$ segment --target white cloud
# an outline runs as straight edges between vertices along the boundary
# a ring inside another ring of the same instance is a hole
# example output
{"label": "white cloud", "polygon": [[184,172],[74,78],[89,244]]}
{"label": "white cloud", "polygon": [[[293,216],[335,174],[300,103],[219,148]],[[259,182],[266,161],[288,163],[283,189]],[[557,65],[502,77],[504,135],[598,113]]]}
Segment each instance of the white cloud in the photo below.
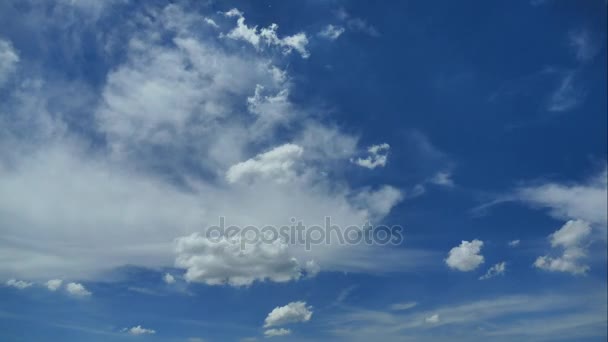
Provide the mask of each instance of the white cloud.
{"label": "white cloud", "polygon": [[13,72],[15,71],[17,63],[20,61],[19,56],[17,52],[12,45],[11,42],[0,38],[0,86],[2,86]]}
{"label": "white cloud", "polygon": [[53,292],[58,290],[62,285],[63,284],[63,280],[59,279],[53,279],[46,282],[45,285],[48,289],[48,290],[53,291]]}
{"label": "white cloud", "polygon": [[425,318],[425,322],[427,323],[434,324],[439,323],[440,319],[438,314],[434,314],[430,316]]}
{"label": "white cloud", "polygon": [[362,167],[373,169],[377,167],[385,167],[387,160],[388,152],[390,148],[390,144],[384,143],[383,144],[375,145],[368,147],[369,156],[365,158],[358,158],[352,162]]}
{"label": "white cloud", "polygon": [[572,184],[547,183],[535,186],[524,187],[517,190],[516,194],[516,198],[531,205],[550,209],[551,215],[559,219],[580,219],[602,228],[605,230],[608,222],[608,215],[606,211],[608,204],[607,169],[604,170],[584,183]]}
{"label": "white cloud", "polygon": [[512,240],[508,242],[508,246],[511,247],[518,247],[520,245],[521,241],[518,239],[514,240]]}
{"label": "white cloud", "polygon": [[171,284],[175,283],[175,279],[174,276],[168,273],[166,273],[163,277],[163,281],[168,284]]}
{"label": "white cloud", "polygon": [[305,322],[309,321],[313,314],[311,306],[307,306],[306,303],[307,302],[300,301],[296,302],[292,302],[284,306],[274,308],[268,315],[265,320],[264,327],[268,327],[279,326],[292,323]]}
{"label": "white cloud", "polygon": [[176,266],[187,270],[185,276],[186,281],[204,283],[211,285],[229,284],[235,286],[242,286],[249,285],[256,280],[262,281],[267,279],[277,282],[283,282],[300,279],[302,270],[297,260],[288,253],[288,246],[279,240],[269,243],[258,242],[241,244],[240,236],[232,238],[223,237],[215,238],[208,238],[203,235],[195,233],[178,239],[176,249],[178,256],[176,262]]}
{"label": "white cloud", "polygon": [[156,331],[151,329],[144,328],[140,325],[138,325],[131,328],[126,329],[123,331],[125,331],[132,335],[152,335],[156,333]]}
{"label": "white cloud", "polygon": [[391,310],[396,311],[401,311],[408,310],[417,306],[417,303],[415,302],[407,302],[405,303],[396,303],[391,305],[390,308]]}
{"label": "white cloud", "polygon": [[234,183],[244,178],[249,179],[256,177],[260,177],[268,179],[272,179],[280,183],[285,183],[295,178],[296,174],[293,166],[303,153],[303,149],[299,146],[292,144],[286,144],[276,147],[269,151],[262,153],[251,159],[234,165],[229,168],[226,174],[226,178],[230,183]]}
{"label": "white cloud", "polygon": [[204,22],[210,26],[214,27],[215,28],[219,28],[218,24],[212,19],[210,18],[205,17],[203,20],[204,20]]}
{"label": "white cloud", "polygon": [[66,285],[66,289],[69,294],[74,296],[77,297],[87,297],[91,295],[92,293],[85,288],[82,284],[78,283],[71,282]]}
{"label": "white cloud", "polygon": [[344,27],[336,26],[329,24],[331,25],[327,25],[324,29],[319,32],[319,36],[331,40],[335,40],[339,38],[345,31]]}
{"label": "white cloud", "polygon": [[34,284],[33,283],[21,280],[11,279],[10,279],[6,282],[6,286],[13,287],[19,289],[25,289],[32,286]]}
{"label": "white cloud", "polygon": [[562,255],[558,257],[542,256],[538,257],[534,263],[536,267],[550,271],[565,272],[573,274],[585,274],[590,267],[580,262],[587,256],[586,247],[589,241],[588,240],[592,230],[589,224],[582,220],[570,220],[554,233],[549,236],[552,248],[560,248],[563,250]]}
{"label": "white cloud", "polygon": [[[0,211],[12,213],[0,217],[3,236],[11,237],[0,241],[0,276],[42,281],[55,278],[89,280],[99,278],[106,270],[125,265],[159,268],[180,264],[192,281],[235,284],[246,284],[253,280],[284,281],[298,279],[298,274],[315,274],[320,264],[324,270],[367,272],[401,271],[424,264],[429,255],[416,251],[369,246],[324,245],[307,252],[300,246],[252,246],[251,255],[258,266],[241,261],[227,245],[209,246],[196,235],[225,215],[238,227],[289,224],[291,216],[308,224],[322,224],[324,217],[330,215],[337,226],[346,227],[384,218],[398,201],[400,191],[389,186],[373,191],[368,188],[352,188],[341,170],[357,148],[357,137],[345,133],[338,124],[325,124],[317,111],[291,103],[288,94],[294,94],[287,73],[275,65],[284,65],[281,54],[266,56],[241,49],[236,53],[229,41],[210,34],[202,15],[183,10],[177,3],[161,8],[151,6],[136,12],[117,28],[122,39],[107,42],[100,33],[101,43],[113,43],[125,54],[118,64],[112,64],[101,88],[43,78],[24,79],[0,105],[3,117],[0,133],[0,194]],[[203,246],[199,249],[175,249],[174,241],[181,238]],[[276,163],[266,154],[278,147],[292,152]],[[279,121],[290,129],[277,132],[268,117],[286,111]],[[224,181],[232,166],[233,178],[247,182]],[[276,175],[285,176],[291,181],[278,185]],[[283,41],[295,48],[300,40],[296,39]],[[257,85],[264,88],[256,98]],[[266,37],[272,37],[272,30],[265,32]],[[104,138],[92,141],[92,136]]]}
{"label": "white cloud", "polygon": [[503,275],[505,273],[506,269],[506,262],[500,262],[490,267],[484,275],[479,278],[479,280],[484,280],[489,279],[495,277],[499,275]]}
{"label": "white cloud", "polygon": [[338,18],[344,21],[347,27],[351,31],[364,33],[373,37],[377,37],[381,35],[378,30],[374,26],[369,24],[363,19],[357,17],[353,17],[345,10],[342,7],[337,13]]}
{"label": "white cloud", "polygon": [[451,268],[465,272],[474,270],[484,262],[484,257],[479,254],[483,245],[482,241],[476,239],[470,242],[463,240],[459,246],[451,249],[447,259],[445,259],[446,264]]}
{"label": "white cloud", "polygon": [[269,329],[264,331],[264,335],[267,337],[273,337],[290,335],[292,330],[283,328],[276,329],[272,328],[274,329]]}
{"label": "white cloud", "polygon": [[276,46],[282,48],[284,54],[288,54],[295,50],[304,58],[308,58],[311,53],[307,50],[308,40],[306,34],[302,32],[281,38],[277,36],[278,25],[274,23],[258,31],[257,26],[248,27],[245,23],[244,13],[234,9],[225,14],[230,17],[237,17],[237,26],[225,35],[227,38],[246,41],[252,45],[257,49],[261,49],[263,44],[270,46]]}
{"label": "white cloud", "polygon": [[449,172],[437,172],[434,177],[430,179],[430,182],[434,184],[449,187],[453,187],[454,183],[451,177],[452,177],[451,173]]}
{"label": "white cloud", "polygon": [[577,74],[576,71],[569,71],[564,73],[557,87],[549,97],[547,105],[547,110],[554,112],[560,112],[567,111],[576,107],[582,102],[585,96],[584,92],[576,86],[576,78]]}

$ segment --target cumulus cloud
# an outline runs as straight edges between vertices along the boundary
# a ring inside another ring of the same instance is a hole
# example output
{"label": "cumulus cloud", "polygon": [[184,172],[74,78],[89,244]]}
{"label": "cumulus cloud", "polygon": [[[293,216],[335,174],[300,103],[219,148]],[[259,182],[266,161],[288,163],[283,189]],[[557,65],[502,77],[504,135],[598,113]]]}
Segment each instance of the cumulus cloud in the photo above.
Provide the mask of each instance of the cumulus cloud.
{"label": "cumulus cloud", "polygon": [[267,46],[276,46],[282,49],[284,54],[288,54],[295,50],[304,58],[308,58],[311,53],[307,50],[308,40],[306,34],[302,32],[281,38],[277,36],[278,25],[274,23],[260,30],[255,26],[250,27],[245,24],[245,20],[244,13],[236,9],[232,9],[224,14],[229,17],[237,17],[237,26],[225,35],[230,39],[247,41],[257,49],[261,49],[264,43]]}
{"label": "cumulus cloud", "polygon": [[388,152],[390,148],[390,144],[385,143],[377,145],[371,145],[367,150],[370,156],[363,158],[358,158],[351,161],[354,163],[362,167],[373,169],[377,167],[383,167],[386,165],[387,161]]}
{"label": "cumulus cloud", "polygon": [[66,289],[69,294],[76,297],[86,297],[91,296],[92,293],[86,289],[83,285],[79,283],[71,282],[66,285]]}
{"label": "cumulus cloud", "polygon": [[305,322],[309,321],[313,314],[311,306],[307,306],[306,302],[300,301],[292,302],[284,306],[274,308],[268,315],[265,320],[264,327],[268,327],[279,326],[292,323]]}
{"label": "cumulus cloud", "polygon": [[175,283],[175,279],[174,276],[168,273],[166,273],[163,277],[163,281],[168,284],[171,284]]}
{"label": "cumulus cloud", "polygon": [[588,223],[582,220],[570,220],[559,229],[549,236],[550,242],[552,247],[562,249],[562,255],[558,257],[544,256],[538,257],[534,263],[534,266],[548,271],[567,272],[573,274],[584,274],[589,270],[589,266],[582,263],[587,254],[586,249],[592,229]]}
{"label": "cumulus cloud", "polygon": [[45,284],[48,290],[53,291],[53,292],[58,290],[62,285],[63,284],[63,280],[59,279],[54,279],[47,281]]}
{"label": "cumulus cloud", "polygon": [[156,331],[152,329],[143,328],[140,324],[131,328],[126,328],[122,331],[124,331],[131,335],[151,335],[156,334]]}
{"label": "cumulus cloud", "polygon": [[265,243],[261,241],[254,243],[241,244],[240,235],[232,238],[227,237],[209,238],[201,234],[195,234],[177,239],[177,255],[176,266],[187,270],[185,274],[185,280],[192,282],[201,282],[210,285],[230,284],[236,286],[250,285],[256,280],[271,280],[277,282],[283,282],[299,279],[303,271],[297,260],[288,253],[287,245],[280,240],[276,240],[271,243]]}
{"label": "cumulus cloud", "polygon": [[495,277],[499,275],[503,275],[505,273],[506,269],[506,262],[500,262],[490,267],[484,275],[479,278],[479,280],[484,280],[489,279]]}
{"label": "cumulus cloud", "polygon": [[474,270],[484,262],[484,257],[480,254],[483,243],[482,241],[476,239],[470,242],[463,240],[459,246],[453,248],[449,251],[448,258],[444,260],[450,268],[465,272]]}
{"label": "cumulus cloud", "polygon": [[269,151],[262,153],[251,159],[234,165],[229,168],[226,174],[226,178],[230,183],[234,183],[242,179],[250,179],[253,177],[261,177],[275,180],[282,183],[292,180],[295,176],[294,163],[301,157],[303,150],[301,147],[293,144],[286,144],[277,147]]}
{"label": "cumulus cloud", "polygon": [[264,331],[264,335],[267,337],[273,337],[290,335],[291,334],[291,330],[289,329],[281,328],[277,329],[273,328],[274,329],[268,329]]}
{"label": "cumulus cloud", "polygon": [[[3,236],[11,237],[0,241],[0,275],[44,282],[60,275],[68,279],[94,280],[108,270],[125,265],[158,268],[180,265],[192,281],[207,283],[246,284],[257,280],[286,281],[317,272],[319,264],[323,270],[369,272],[418,267],[427,254],[373,246],[341,246],[331,243],[306,252],[301,246],[251,246],[250,255],[260,266],[252,267],[222,241],[217,248],[200,239],[205,229],[224,215],[239,227],[289,224],[292,217],[317,226],[329,215],[338,226],[361,225],[370,220],[382,220],[399,201],[399,189],[379,184],[374,190],[363,186],[352,187],[342,175],[342,169],[357,148],[358,137],[345,133],[338,123],[329,123],[304,105],[294,105],[288,95],[297,91],[290,83],[281,54],[260,54],[244,50],[234,51],[229,40],[210,35],[203,15],[184,10],[179,4],[151,6],[138,10],[116,29],[122,38],[108,43],[100,32],[101,43],[113,44],[124,53],[124,58],[110,60],[103,86],[35,77],[24,79],[0,104],[3,115],[0,133],[0,194],[0,211],[12,214],[0,216]],[[272,28],[265,31],[263,40],[275,40]],[[295,46],[299,39],[276,38]],[[178,240],[201,248],[180,247]],[[231,12],[229,16],[240,18],[243,13]],[[274,129],[283,124],[288,130]]]}
{"label": "cumulus cloud", "polygon": [[345,31],[344,27],[336,26],[329,24],[331,25],[327,25],[324,29],[319,32],[319,36],[323,37],[323,38],[331,40],[335,40],[339,38]]}
{"label": "cumulus cloud", "polygon": [[13,287],[19,289],[25,289],[32,286],[34,284],[33,283],[21,280],[11,279],[10,279],[6,282],[6,286]]}

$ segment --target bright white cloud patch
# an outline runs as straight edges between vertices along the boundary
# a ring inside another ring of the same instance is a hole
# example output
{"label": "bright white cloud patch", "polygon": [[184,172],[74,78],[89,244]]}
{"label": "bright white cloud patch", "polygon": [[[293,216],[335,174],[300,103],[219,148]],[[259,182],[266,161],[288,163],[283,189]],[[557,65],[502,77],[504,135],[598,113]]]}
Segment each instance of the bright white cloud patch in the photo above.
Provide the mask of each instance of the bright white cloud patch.
{"label": "bright white cloud patch", "polygon": [[305,322],[309,321],[313,314],[311,306],[307,306],[306,303],[307,302],[300,301],[296,302],[292,302],[286,305],[281,307],[277,307],[271,311],[268,315],[265,320],[264,327],[268,327],[279,326],[292,323]]}
{"label": "bright white cloud patch", "polygon": [[250,179],[254,177],[260,177],[274,180],[281,183],[287,182],[291,180],[296,176],[294,168],[294,165],[303,153],[303,149],[299,146],[292,144],[286,144],[277,147],[267,152],[262,153],[251,159],[234,165],[229,168],[226,174],[226,178],[230,183],[234,183],[242,179]]}
{"label": "bright white cloud patch", "polygon": [[308,58],[311,53],[307,50],[308,40],[306,34],[301,32],[293,35],[280,38],[277,36],[278,25],[274,23],[267,27],[258,30],[257,26],[248,27],[245,23],[244,13],[236,9],[233,9],[225,13],[229,17],[237,17],[237,26],[227,33],[226,37],[236,40],[242,40],[248,42],[257,49],[261,49],[263,45],[270,46],[275,46],[281,48],[284,54],[288,54],[295,50],[304,58]]}
{"label": "bright white cloud patch", "polygon": [[175,283],[175,279],[174,276],[168,273],[166,273],[163,277],[163,281],[168,284],[171,284]]}
{"label": "bright white cloud patch", "polygon": [[489,268],[485,274],[478,279],[480,280],[484,280],[489,279],[495,277],[499,275],[503,275],[505,273],[506,269],[506,262],[501,262],[496,264]]}
{"label": "bright white cloud patch", "polygon": [[562,250],[562,255],[557,257],[545,256],[538,257],[534,263],[536,267],[550,271],[565,272],[576,274],[584,274],[589,270],[589,266],[582,263],[587,254],[586,246],[592,230],[590,226],[587,222],[580,220],[570,220],[554,233],[549,236],[550,240],[551,246]]}
{"label": "bright white cloud patch", "polygon": [[48,290],[53,291],[53,292],[58,290],[62,285],[63,284],[63,280],[59,279],[54,279],[47,281],[45,284]]}
{"label": "bright white cloud patch", "polygon": [[82,284],[78,283],[71,282],[66,285],[66,289],[69,294],[76,297],[87,297],[91,295],[92,293],[85,288]]}
{"label": "bright white cloud patch", "polygon": [[468,241],[462,241],[460,245],[451,249],[449,252],[448,258],[444,260],[450,268],[465,272],[474,270],[484,262],[484,257],[480,254],[483,243],[482,241],[476,239],[470,242]]}
{"label": "bright white cloud patch", "polygon": [[10,279],[6,282],[6,286],[13,287],[19,289],[25,289],[32,286],[34,284],[33,283],[21,280],[11,279]]}
{"label": "bright white cloud patch", "polygon": [[273,337],[290,335],[292,330],[283,328],[276,329],[272,328],[274,329],[268,329],[264,331],[264,335],[267,337]]}
{"label": "bright white cloud patch", "polygon": [[374,169],[377,167],[384,167],[387,162],[388,152],[390,148],[390,144],[384,143],[382,144],[369,146],[368,150],[369,156],[364,158],[357,158],[352,162],[364,168]]}
{"label": "bright white cloud patch", "polygon": [[345,31],[344,27],[336,26],[330,24],[330,25],[326,26],[323,30],[319,32],[319,36],[331,40],[335,40],[339,38]]}
{"label": "bright white cloud patch", "polygon": [[186,269],[185,280],[192,282],[199,282],[214,285],[228,284],[236,286],[250,285],[256,280],[271,280],[277,282],[283,282],[299,279],[303,271],[297,260],[288,253],[287,245],[279,240],[269,243],[258,242],[241,245],[239,236],[232,238],[222,237],[217,240],[198,234],[189,235],[178,239],[176,248],[178,255],[175,266]]}
{"label": "bright white cloud patch", "polygon": [[156,334],[156,331],[152,329],[143,328],[141,325],[138,325],[131,328],[125,329],[126,332],[131,335],[151,335]]}

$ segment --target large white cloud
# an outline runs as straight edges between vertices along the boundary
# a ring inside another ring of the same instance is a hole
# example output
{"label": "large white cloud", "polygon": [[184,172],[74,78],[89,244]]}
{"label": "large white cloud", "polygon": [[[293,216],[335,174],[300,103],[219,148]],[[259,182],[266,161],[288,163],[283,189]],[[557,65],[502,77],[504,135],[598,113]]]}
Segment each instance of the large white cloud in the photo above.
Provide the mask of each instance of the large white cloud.
{"label": "large white cloud", "polygon": [[476,239],[472,241],[462,241],[460,245],[451,249],[445,261],[450,268],[465,272],[474,270],[484,262],[484,257],[480,253],[483,246],[483,242]]}
{"label": "large white cloud", "polygon": [[[3,238],[0,242],[0,275],[45,281],[60,276],[69,279],[99,278],[105,271],[127,264],[148,267],[182,266],[192,281],[246,284],[253,280],[297,279],[299,274],[314,274],[316,270],[378,271],[405,269],[423,264],[427,254],[376,246],[356,246],[322,245],[308,252],[298,245],[254,247],[250,254],[259,266],[248,273],[230,248],[207,245],[194,234],[215,223],[221,215],[240,227],[289,224],[292,217],[310,224],[323,224],[325,216],[332,216],[332,222],[343,227],[382,220],[402,198],[400,190],[392,187],[352,188],[340,174],[357,147],[357,137],[343,132],[338,125],[291,103],[289,95],[293,90],[279,55],[232,49],[228,41],[217,37],[217,30],[205,23],[203,15],[184,11],[178,4],[161,8],[149,7],[144,15],[135,13],[121,30],[121,39],[111,41],[126,53],[120,63],[112,66],[101,89],[80,83],[20,75],[24,80],[0,106],[3,118],[0,134],[0,193],[0,222]],[[282,48],[300,49],[304,43],[282,37]],[[201,244],[202,248],[176,248],[175,239]],[[274,29],[265,33],[272,41]],[[276,182],[283,177],[290,182]]]}

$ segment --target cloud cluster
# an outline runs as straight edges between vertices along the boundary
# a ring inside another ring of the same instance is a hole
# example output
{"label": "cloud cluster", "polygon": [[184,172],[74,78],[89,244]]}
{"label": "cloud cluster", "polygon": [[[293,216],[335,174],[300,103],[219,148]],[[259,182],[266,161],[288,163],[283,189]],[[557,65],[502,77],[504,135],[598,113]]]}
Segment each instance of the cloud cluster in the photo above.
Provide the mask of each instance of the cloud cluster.
{"label": "cloud cluster", "polygon": [[490,267],[484,275],[479,278],[479,280],[484,280],[489,279],[495,277],[499,275],[503,275],[505,273],[506,269],[506,262],[500,262]]}
{"label": "cloud cluster", "polygon": [[472,241],[462,241],[460,245],[451,249],[445,262],[450,268],[465,272],[472,271],[481,265],[484,261],[484,257],[480,253],[483,246],[483,242],[476,239]]}
{"label": "cloud cluster", "polygon": [[264,333],[265,337],[283,336],[291,334],[291,330],[283,328],[271,328],[295,323],[309,322],[313,314],[312,307],[307,305],[306,302],[300,301],[297,302],[291,302],[284,306],[274,308],[267,316],[264,323],[264,328],[267,328]]}
{"label": "cloud cluster", "polygon": [[[95,279],[108,270],[128,264],[146,267],[183,267],[186,280],[217,284],[245,285],[258,280],[282,281],[298,279],[304,273],[312,275],[319,270],[380,271],[395,267],[389,260],[404,260],[403,269],[409,267],[410,251],[366,246],[323,246],[307,254],[298,246],[253,246],[245,259],[225,244],[212,245],[196,234],[222,216],[230,218],[236,225],[281,226],[294,217],[309,224],[322,224],[325,216],[332,215],[332,222],[344,227],[382,220],[402,198],[400,190],[391,186],[351,187],[341,173],[358,147],[358,137],[343,132],[339,125],[291,102],[289,95],[295,91],[284,68],[291,56],[235,49],[230,37],[308,55],[305,35],[278,37],[276,25],[259,30],[245,25],[243,14],[235,10],[225,13],[230,18],[237,18],[237,27],[221,36],[205,15],[187,11],[178,4],[148,7],[115,28],[120,34],[100,33],[100,52],[109,46],[124,53],[124,58],[110,59],[104,84],[92,85],[83,80],[46,79],[44,74],[26,73],[26,62],[8,63],[24,81],[9,93],[0,107],[6,129],[0,131],[0,193],[0,211],[12,213],[0,219],[4,238],[0,243],[0,275],[40,281],[57,278]],[[369,161],[379,165],[386,162],[379,157]],[[73,284],[72,293],[86,293]]]}
{"label": "cloud cluster", "polygon": [[570,220],[563,225],[560,229],[551,234],[549,238],[552,247],[562,249],[562,255],[557,257],[545,256],[541,256],[537,258],[533,265],[539,268],[550,271],[566,272],[574,274],[585,274],[590,267],[580,262],[588,255],[586,248],[589,241],[589,237],[591,233],[591,228],[589,224],[582,220]]}
{"label": "cloud cluster", "polygon": [[156,330],[144,328],[140,325],[138,325],[133,327],[124,329],[122,330],[128,333],[128,334],[137,336],[138,335],[152,335],[156,334]]}
{"label": "cloud cluster", "polygon": [[351,161],[357,165],[370,169],[374,169],[377,167],[384,167],[387,162],[388,152],[390,148],[390,144],[385,143],[377,145],[372,145],[368,147],[367,152],[370,154],[364,158],[358,158]]}

